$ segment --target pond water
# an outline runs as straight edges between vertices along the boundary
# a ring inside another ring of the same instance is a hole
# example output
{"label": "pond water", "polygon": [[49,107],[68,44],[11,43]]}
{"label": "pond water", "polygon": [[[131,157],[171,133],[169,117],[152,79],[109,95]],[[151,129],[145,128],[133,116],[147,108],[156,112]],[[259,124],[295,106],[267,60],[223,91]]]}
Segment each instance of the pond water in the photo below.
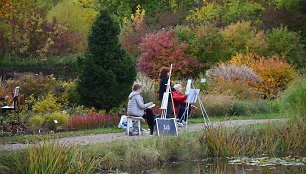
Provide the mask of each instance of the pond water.
{"label": "pond water", "polygon": [[123,172],[126,173],[131,173],[160,174],[198,174],[202,173],[215,174],[306,174],[306,158],[287,158],[249,158],[223,159],[216,159],[200,160],[188,162],[180,163],[173,163],[165,164],[161,167],[148,170],[143,170],[131,169],[128,171]]}

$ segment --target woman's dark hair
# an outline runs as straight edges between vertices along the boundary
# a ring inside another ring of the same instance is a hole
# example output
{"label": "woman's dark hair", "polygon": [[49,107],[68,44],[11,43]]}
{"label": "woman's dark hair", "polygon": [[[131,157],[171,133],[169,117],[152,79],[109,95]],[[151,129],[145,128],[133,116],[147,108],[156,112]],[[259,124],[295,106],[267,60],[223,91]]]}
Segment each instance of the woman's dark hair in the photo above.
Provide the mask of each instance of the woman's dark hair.
{"label": "woman's dark hair", "polygon": [[135,83],[132,88],[133,91],[136,91],[141,88],[141,84],[137,83]]}
{"label": "woman's dark hair", "polygon": [[159,78],[160,77],[168,76],[168,72],[171,70],[167,67],[162,67],[160,70]]}

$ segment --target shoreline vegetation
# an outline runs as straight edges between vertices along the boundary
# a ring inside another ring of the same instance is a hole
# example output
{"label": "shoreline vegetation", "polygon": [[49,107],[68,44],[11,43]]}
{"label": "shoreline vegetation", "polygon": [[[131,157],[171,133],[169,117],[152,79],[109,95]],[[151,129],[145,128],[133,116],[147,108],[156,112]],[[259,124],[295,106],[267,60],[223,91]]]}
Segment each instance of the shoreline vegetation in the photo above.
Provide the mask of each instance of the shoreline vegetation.
{"label": "shoreline vegetation", "polygon": [[[54,140],[43,145],[35,144],[34,148],[29,148],[26,150],[20,150],[13,152],[5,152],[1,153],[1,164],[4,165],[1,169],[11,169],[7,171],[14,172],[33,173],[33,171],[44,170],[48,167],[54,168],[54,172],[75,170],[76,163],[86,168],[80,173],[90,173],[95,170],[105,171],[118,169],[123,171],[127,170],[131,167],[141,169],[149,167],[149,168],[159,166],[164,163],[176,161],[178,162],[209,158],[221,158],[243,156],[275,156],[281,153],[293,153],[305,156],[306,139],[305,135],[306,131],[306,123],[302,120],[290,120],[286,123],[269,124],[237,127],[233,128],[220,127],[216,128],[208,127],[202,131],[186,133],[176,137],[154,137],[150,139],[126,141],[120,141],[94,145],[69,147],[65,145],[61,145]],[[71,161],[63,163],[67,159]],[[18,171],[12,171],[12,169],[18,169]],[[57,161],[53,161],[56,156]],[[60,166],[58,169],[54,166]]]}
{"label": "shoreline vegetation", "polygon": [[[1,137],[0,141],[0,145],[3,144],[22,143],[20,144],[33,143],[36,141],[39,141],[51,139],[70,137],[80,136],[84,135],[99,134],[113,133],[124,132],[124,130],[116,127],[112,127],[108,128],[102,128],[86,130],[74,131],[60,132],[48,134],[33,134],[21,135],[9,136]],[[272,119],[287,118],[289,117],[285,114],[275,113],[265,113],[261,114],[257,114],[249,116],[242,116],[220,117],[210,117],[210,120],[213,122],[229,121],[234,120],[239,120],[260,119]],[[193,124],[200,123],[204,123],[204,119],[202,118],[195,118],[189,120],[189,123]],[[147,128],[146,124],[142,124],[144,128]]]}

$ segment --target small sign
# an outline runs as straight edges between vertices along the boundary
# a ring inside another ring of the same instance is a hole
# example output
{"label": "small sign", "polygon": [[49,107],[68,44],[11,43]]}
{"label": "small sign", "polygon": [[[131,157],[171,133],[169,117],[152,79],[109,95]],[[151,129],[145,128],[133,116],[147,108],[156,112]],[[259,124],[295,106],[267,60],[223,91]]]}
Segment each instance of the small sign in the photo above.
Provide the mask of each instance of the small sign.
{"label": "small sign", "polygon": [[57,124],[59,122],[56,120],[54,120],[54,123]]}
{"label": "small sign", "polygon": [[202,83],[206,83],[206,78],[201,78],[200,82]]}
{"label": "small sign", "polygon": [[176,135],[176,136],[178,135],[177,126],[175,122],[175,119],[174,118],[164,119],[160,118],[156,118],[157,134],[159,136],[167,136]]}

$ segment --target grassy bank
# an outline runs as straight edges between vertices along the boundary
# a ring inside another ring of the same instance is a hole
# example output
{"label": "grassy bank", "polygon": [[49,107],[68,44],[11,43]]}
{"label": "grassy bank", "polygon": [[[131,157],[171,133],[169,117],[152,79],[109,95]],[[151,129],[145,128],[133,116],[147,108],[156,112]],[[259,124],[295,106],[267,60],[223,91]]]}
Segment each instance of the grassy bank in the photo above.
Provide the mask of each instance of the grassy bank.
{"label": "grassy bank", "polygon": [[[113,169],[118,168],[126,171],[129,167],[138,168],[158,166],[163,163],[173,161],[187,161],[195,159],[201,159],[211,157],[250,156],[268,154],[272,156],[282,152],[299,151],[301,156],[305,156],[306,139],[305,135],[306,131],[306,126],[304,122],[291,122],[287,123],[267,124],[261,125],[245,126],[238,128],[226,128],[222,127],[216,128],[207,128],[205,131],[199,132],[186,133],[180,136],[174,137],[154,137],[142,140],[120,141],[88,146],[84,146],[77,151],[90,156],[90,159],[96,159],[99,164],[99,170],[104,169]],[[1,164],[6,164],[10,168],[15,168],[14,163],[13,152],[3,152],[0,154]],[[32,161],[26,158],[28,152],[24,151],[17,151],[16,155],[18,159],[25,159],[24,166],[30,166],[35,165],[35,161]],[[65,147],[61,147],[53,150],[57,151]],[[53,154],[47,151],[43,153]],[[53,158],[51,154],[50,158]]]}
{"label": "grassy bank", "polygon": [[[63,132],[52,134],[43,134],[25,135],[21,135],[6,137],[1,137],[0,142],[0,144],[15,143],[24,143],[33,142],[41,140],[50,139],[69,137],[76,136],[95,134],[115,133],[120,132],[124,132],[124,130],[123,129],[113,128],[98,128],[100,129],[85,130],[77,131]],[[256,119],[271,119],[282,118],[286,118],[288,117],[284,114],[274,113],[267,113],[263,114],[258,114],[251,116],[244,116],[222,117],[212,117],[209,119],[213,122],[216,122],[234,120]],[[204,123],[204,119],[202,118],[195,118],[189,120],[189,123],[193,124],[194,123]],[[146,124],[142,124],[143,128],[147,128]]]}

